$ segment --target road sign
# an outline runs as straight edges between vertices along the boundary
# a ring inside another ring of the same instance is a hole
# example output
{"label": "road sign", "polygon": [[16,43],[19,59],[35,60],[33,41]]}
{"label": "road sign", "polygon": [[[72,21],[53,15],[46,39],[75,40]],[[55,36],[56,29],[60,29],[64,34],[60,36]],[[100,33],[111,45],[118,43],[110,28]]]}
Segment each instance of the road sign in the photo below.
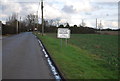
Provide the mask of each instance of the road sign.
{"label": "road sign", "polygon": [[60,38],[70,38],[70,29],[66,28],[58,28],[58,32],[57,37]]}

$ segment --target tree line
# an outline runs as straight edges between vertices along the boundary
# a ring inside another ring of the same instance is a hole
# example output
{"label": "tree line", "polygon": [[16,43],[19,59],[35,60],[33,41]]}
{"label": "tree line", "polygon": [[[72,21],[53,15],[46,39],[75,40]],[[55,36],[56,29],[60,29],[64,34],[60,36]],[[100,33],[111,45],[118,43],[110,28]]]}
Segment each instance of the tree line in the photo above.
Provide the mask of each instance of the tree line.
{"label": "tree line", "polygon": [[[24,19],[21,20],[21,16],[18,20],[18,18],[17,14],[12,14],[12,16],[9,16],[9,17],[6,22],[6,24],[2,24],[2,32],[3,36],[5,34],[14,34],[22,32],[27,32],[25,31],[29,32],[33,31],[37,31],[41,32],[42,30],[42,25],[38,23],[38,16],[36,15],[31,14],[27,15]],[[65,23],[63,24],[59,23],[59,19],[54,19],[56,20],[44,20],[44,32],[47,33],[56,33],[58,28],[69,28],[71,31],[71,33],[75,33],[88,34],[88,33],[93,34],[98,32],[95,32],[100,30],[101,29],[93,29],[95,28],[85,26],[85,23],[81,22],[83,23],[79,26],[75,25],[74,26],[70,26],[69,23]],[[103,29],[105,30],[102,30],[103,31],[108,30],[106,31],[110,31],[113,29]]]}

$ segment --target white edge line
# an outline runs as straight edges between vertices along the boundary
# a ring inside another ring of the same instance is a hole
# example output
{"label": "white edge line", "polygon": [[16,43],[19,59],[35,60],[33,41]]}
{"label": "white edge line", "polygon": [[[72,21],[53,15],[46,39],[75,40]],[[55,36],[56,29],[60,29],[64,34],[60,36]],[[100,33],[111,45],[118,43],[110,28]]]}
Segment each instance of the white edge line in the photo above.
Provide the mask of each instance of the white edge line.
{"label": "white edge line", "polygon": [[[38,38],[38,42],[42,48],[42,50],[44,54],[44,55],[47,59],[47,61],[49,65],[54,76],[56,80],[56,81],[60,81],[61,79],[61,78],[56,69],[53,65],[51,60],[50,59],[50,58],[44,48],[40,40]],[[37,38],[36,35],[35,37]]]}

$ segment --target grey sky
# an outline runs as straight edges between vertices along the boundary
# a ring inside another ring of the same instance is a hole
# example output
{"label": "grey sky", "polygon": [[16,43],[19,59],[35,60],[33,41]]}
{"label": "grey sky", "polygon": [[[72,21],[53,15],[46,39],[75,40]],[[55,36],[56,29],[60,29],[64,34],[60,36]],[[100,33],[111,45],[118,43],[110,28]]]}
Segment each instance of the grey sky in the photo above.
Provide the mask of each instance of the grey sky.
{"label": "grey sky", "polygon": [[[118,28],[118,0],[44,0],[44,18],[47,19],[54,19],[59,18],[61,23],[67,22],[71,24],[69,25],[73,25],[75,24],[80,25],[81,23],[81,21],[83,18],[87,26],[94,27],[95,27],[95,19],[98,18],[98,23],[101,19],[104,27],[105,28],[110,28],[114,29]],[[13,13],[18,13],[22,18],[26,17],[24,16],[30,13],[35,14],[38,8],[39,0],[5,0],[3,1],[1,0],[2,4],[2,9],[0,6],[0,21],[1,19],[4,23],[8,17],[9,16]],[[41,9],[39,6],[39,18],[41,18]],[[21,3],[18,3],[19,2]]]}

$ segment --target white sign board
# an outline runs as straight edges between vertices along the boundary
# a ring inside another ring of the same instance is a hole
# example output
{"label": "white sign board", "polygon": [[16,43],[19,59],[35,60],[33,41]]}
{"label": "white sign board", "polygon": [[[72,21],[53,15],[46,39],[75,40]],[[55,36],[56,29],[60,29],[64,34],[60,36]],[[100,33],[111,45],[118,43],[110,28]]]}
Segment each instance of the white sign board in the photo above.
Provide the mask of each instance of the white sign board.
{"label": "white sign board", "polygon": [[70,38],[70,29],[66,28],[58,28],[58,32],[57,37],[60,38]]}

